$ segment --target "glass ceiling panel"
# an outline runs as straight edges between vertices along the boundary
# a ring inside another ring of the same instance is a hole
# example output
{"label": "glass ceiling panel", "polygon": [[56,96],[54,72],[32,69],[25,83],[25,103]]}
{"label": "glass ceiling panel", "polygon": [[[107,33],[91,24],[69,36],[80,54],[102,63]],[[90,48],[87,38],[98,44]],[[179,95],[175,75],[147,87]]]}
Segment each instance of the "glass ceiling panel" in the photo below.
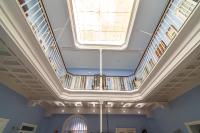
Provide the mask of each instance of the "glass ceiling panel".
{"label": "glass ceiling panel", "polygon": [[81,44],[85,44],[116,45],[121,45],[125,42],[130,22],[134,0],[72,0],[72,7],[74,18],[75,30],[78,42]]}

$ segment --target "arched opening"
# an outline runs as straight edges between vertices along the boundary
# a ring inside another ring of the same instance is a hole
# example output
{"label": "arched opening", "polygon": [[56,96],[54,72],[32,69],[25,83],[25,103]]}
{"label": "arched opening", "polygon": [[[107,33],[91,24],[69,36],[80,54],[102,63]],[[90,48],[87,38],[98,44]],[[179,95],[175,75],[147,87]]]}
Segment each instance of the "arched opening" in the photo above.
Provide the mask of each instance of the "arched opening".
{"label": "arched opening", "polygon": [[85,118],[83,116],[79,115],[72,115],[74,116],[71,116],[67,119],[66,119],[63,125],[62,133],[87,133],[87,122]]}

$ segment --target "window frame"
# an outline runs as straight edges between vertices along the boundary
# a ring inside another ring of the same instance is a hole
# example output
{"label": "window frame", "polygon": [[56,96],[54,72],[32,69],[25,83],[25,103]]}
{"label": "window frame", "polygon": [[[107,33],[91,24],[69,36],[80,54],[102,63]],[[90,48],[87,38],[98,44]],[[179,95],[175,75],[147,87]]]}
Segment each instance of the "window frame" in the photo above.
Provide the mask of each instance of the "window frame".
{"label": "window frame", "polygon": [[133,27],[134,23],[138,8],[140,0],[134,0],[133,3],[132,12],[130,18],[130,20],[128,26],[125,42],[124,43],[120,45],[110,44],[82,44],[78,42],[78,38],[77,36],[75,22],[73,10],[72,0],[65,0],[67,1],[67,5],[70,21],[71,26],[73,35],[74,43],[77,48],[84,49],[107,49],[118,50],[122,50],[126,48],[127,48],[129,42]]}

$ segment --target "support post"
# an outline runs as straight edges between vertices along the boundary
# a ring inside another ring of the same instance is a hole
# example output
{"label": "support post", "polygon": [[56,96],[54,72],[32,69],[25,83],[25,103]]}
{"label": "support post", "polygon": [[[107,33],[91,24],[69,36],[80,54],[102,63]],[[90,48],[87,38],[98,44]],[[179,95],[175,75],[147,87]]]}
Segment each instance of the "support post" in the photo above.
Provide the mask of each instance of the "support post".
{"label": "support post", "polygon": [[103,76],[102,67],[102,49],[99,49],[100,55],[100,90],[103,90],[102,85],[102,74]]}
{"label": "support post", "polygon": [[102,128],[103,130],[102,126],[102,122],[103,114],[103,110],[102,105],[103,107],[103,101],[100,101],[100,133],[101,133],[103,132]]}

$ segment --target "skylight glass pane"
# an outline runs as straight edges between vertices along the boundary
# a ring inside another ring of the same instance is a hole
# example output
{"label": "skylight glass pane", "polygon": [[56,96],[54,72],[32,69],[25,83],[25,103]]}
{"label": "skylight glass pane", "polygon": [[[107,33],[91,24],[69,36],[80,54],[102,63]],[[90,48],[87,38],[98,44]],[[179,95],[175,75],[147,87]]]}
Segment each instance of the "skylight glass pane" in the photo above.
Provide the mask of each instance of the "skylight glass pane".
{"label": "skylight glass pane", "polygon": [[108,45],[121,45],[125,42],[130,22],[134,0],[71,0],[72,4],[74,19],[75,30],[78,42],[81,44],[89,44]]}

